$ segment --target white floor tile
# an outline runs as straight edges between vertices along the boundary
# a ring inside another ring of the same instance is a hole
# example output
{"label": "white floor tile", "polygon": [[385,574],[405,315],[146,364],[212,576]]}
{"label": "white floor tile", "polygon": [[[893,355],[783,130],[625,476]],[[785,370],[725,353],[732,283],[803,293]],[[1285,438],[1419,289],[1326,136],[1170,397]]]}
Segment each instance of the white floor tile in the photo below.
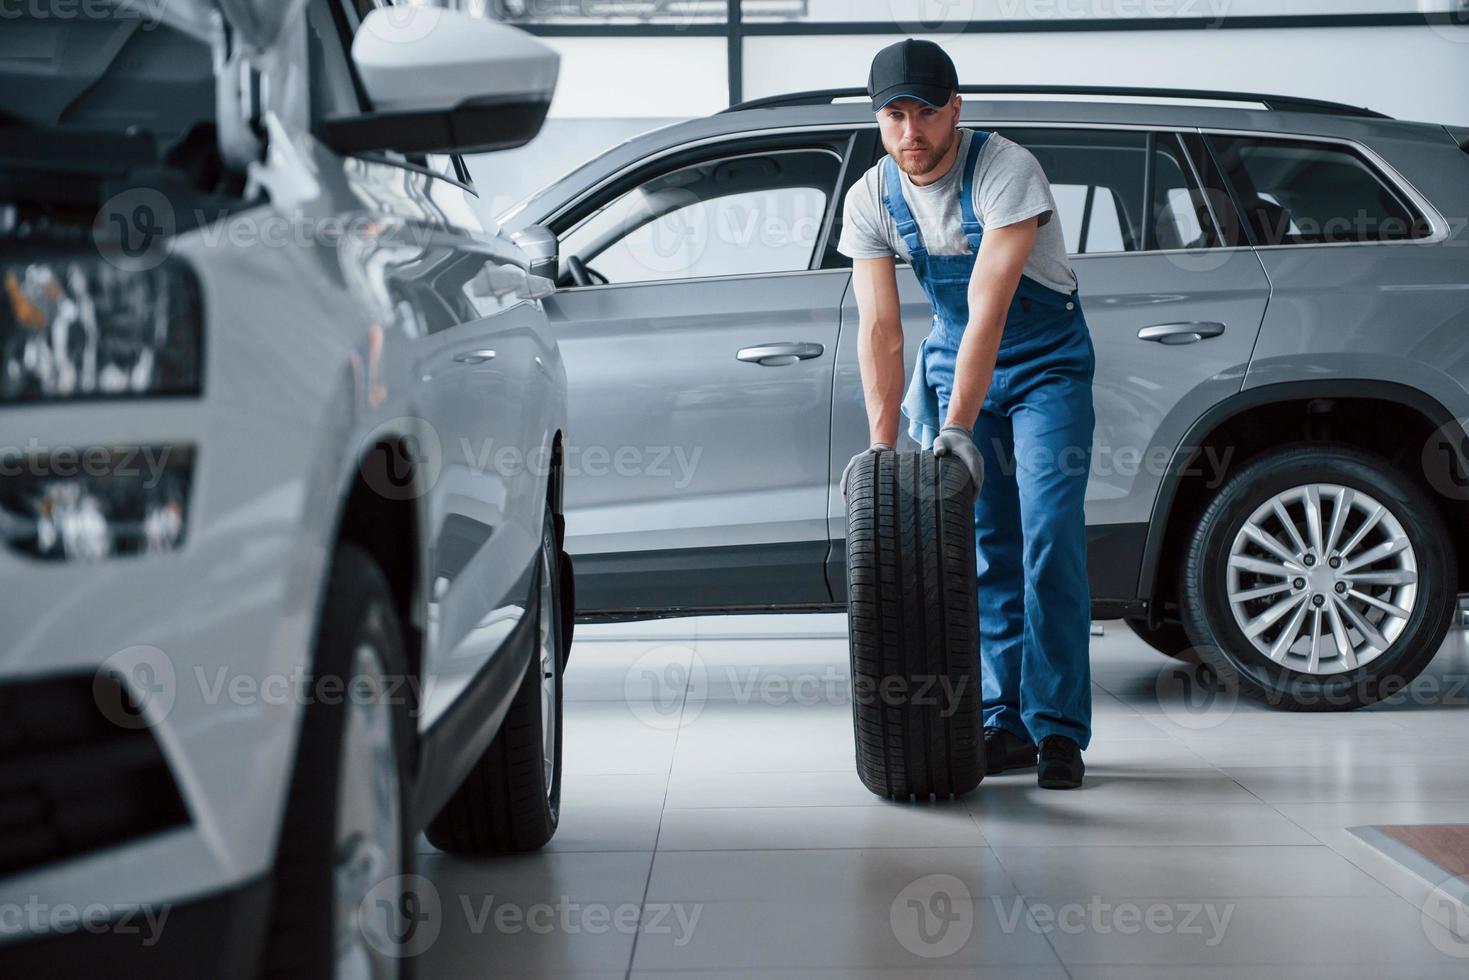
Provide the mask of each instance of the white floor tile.
{"label": "white floor tile", "polygon": [[1154,845],[1125,845],[1066,847],[993,847],[994,854],[1018,889],[1028,895],[1086,894],[1123,896],[1208,894],[1212,896],[1391,896],[1385,887],[1325,845],[1198,845],[1161,851]]}
{"label": "white floor tile", "polygon": [[871,792],[861,783],[852,767],[816,772],[721,772],[701,773],[690,767],[676,767],[668,785],[667,806],[671,808],[810,806],[876,806],[891,805],[889,801]]}
{"label": "white floor tile", "polygon": [[511,902],[548,902],[563,898],[569,901],[615,903],[641,900],[648,882],[653,852],[584,852],[554,851],[469,858],[439,853],[421,854],[417,872],[433,882],[442,901],[452,896],[492,894]]}
{"label": "white floor tile", "polygon": [[591,701],[564,707],[563,781],[589,775],[667,774],[671,768],[678,735],[676,709],[666,712],[644,702]]}
{"label": "white floor tile", "polygon": [[[705,903],[689,943],[676,947],[673,936],[640,936],[633,964],[635,970],[654,969],[684,970],[715,965],[761,973],[770,968],[811,967],[900,967],[918,970],[928,966],[1013,965],[1055,967],[1058,959],[1043,935],[1022,926],[1006,932],[993,915],[983,914],[984,899],[951,903],[942,908],[947,918],[940,924],[931,913],[927,938],[906,919],[917,913],[890,900],[862,902],[769,901]],[[952,942],[952,951],[938,944]]]}
{"label": "white floor tile", "polygon": [[1469,819],[1469,762],[1460,767],[1406,765],[1395,767],[1334,766],[1232,767],[1227,770],[1229,776],[1257,797],[1270,803],[1355,802],[1461,801],[1465,812],[1465,819]]}
{"label": "white floor tile", "polygon": [[1033,917],[1053,923],[1046,933],[1064,964],[1206,965],[1227,966],[1265,976],[1277,965],[1374,964],[1391,976],[1414,976],[1417,969],[1440,970],[1454,965],[1456,960],[1433,945],[1428,933],[1441,928],[1425,922],[1418,908],[1397,897],[1192,897],[1026,896]]}
{"label": "white floor tile", "polygon": [[648,890],[648,898],[669,901],[760,901],[772,899],[810,901],[857,901],[898,894],[908,883],[928,875],[947,874],[961,879],[972,897],[1017,894],[996,855],[987,847],[933,848],[891,848],[743,851],[659,851]]}
{"label": "white floor tile", "polygon": [[1176,805],[1103,797],[1084,788],[1065,792],[1039,789],[1017,797],[977,794],[966,801],[991,846],[1047,846],[1069,848],[1088,845],[1311,844],[1317,840],[1265,803],[1205,803]]}
{"label": "white floor tile", "polygon": [[[437,853],[420,837],[420,871],[438,891],[440,935],[419,966],[423,977],[693,977],[881,978],[962,976],[1034,980],[1268,976],[1285,980],[1469,977],[1469,947],[1419,910],[1431,887],[1349,829],[1375,824],[1460,822],[1469,819],[1469,683],[1453,698],[1457,676],[1469,674],[1469,634],[1457,631],[1404,702],[1351,713],[1280,713],[1248,700],[1191,702],[1172,662],[1113,622],[1092,643],[1093,727],[1084,788],[1067,792],[1040,790],[1033,769],[987,778],[967,799],[939,804],[893,804],[866,791],[854,770],[845,616],[694,617],[623,624],[580,624],[568,674],[562,822],[554,842],[537,854],[468,859]],[[1091,902],[1186,915],[1185,902],[1231,914],[1219,941],[1175,927],[1158,932],[1113,918],[1116,928],[1063,929],[1046,916]],[[492,918],[505,902],[519,913],[554,917],[549,930]],[[608,924],[615,914],[633,917],[625,929]]]}
{"label": "white floor tile", "polygon": [[945,804],[906,805],[892,804],[880,807],[806,807],[666,809],[658,845],[658,850],[744,850],[834,848],[977,846],[986,842],[978,826],[961,805],[952,802]]}

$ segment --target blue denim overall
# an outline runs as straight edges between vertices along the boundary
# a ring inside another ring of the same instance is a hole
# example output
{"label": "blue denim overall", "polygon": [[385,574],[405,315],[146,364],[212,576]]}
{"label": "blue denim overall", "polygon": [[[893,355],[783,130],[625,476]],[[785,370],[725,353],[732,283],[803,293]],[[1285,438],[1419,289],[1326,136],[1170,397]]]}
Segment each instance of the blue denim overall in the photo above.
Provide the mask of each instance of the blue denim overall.
{"label": "blue denim overall", "polygon": [[[1084,499],[1090,465],[1094,420],[1092,394],[1095,354],[1077,290],[1065,295],[1023,274],[1008,312],[988,393],[972,431],[985,463],[985,479],[975,507],[979,623],[984,722],[1037,742],[1051,734],[1063,734],[1087,748],[1091,727],[1089,582],[1087,577]],[[984,232],[971,203],[974,165],[989,133],[974,131],[962,172],[961,215],[970,251],[962,255],[929,255],[903,195],[897,165],[885,157],[886,205],[910,253],[912,268],[935,310],[931,332],[922,343],[912,384],[903,406],[915,438],[927,449],[946,415],[953,387],[956,355],[968,318],[968,286]]]}

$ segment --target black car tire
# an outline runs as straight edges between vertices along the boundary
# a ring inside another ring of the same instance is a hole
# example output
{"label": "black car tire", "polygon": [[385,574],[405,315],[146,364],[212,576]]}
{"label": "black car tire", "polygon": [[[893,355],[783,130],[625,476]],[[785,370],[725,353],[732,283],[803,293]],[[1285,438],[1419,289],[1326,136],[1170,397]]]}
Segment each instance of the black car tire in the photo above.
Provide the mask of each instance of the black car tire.
{"label": "black car tire", "polygon": [[863,783],[875,794],[895,800],[956,797],[974,789],[984,777],[977,605],[973,482],[966,467],[955,457],[936,458],[931,452],[883,451],[860,458],[850,472],[848,489],[847,586],[856,768]]}
{"label": "black car tire", "polygon": [[[411,886],[414,864],[413,834],[409,823],[408,790],[415,741],[410,708],[401,692],[412,686],[394,682],[407,676],[403,634],[387,579],[372,557],[357,545],[343,544],[337,549],[331,567],[316,638],[308,694],[276,860],[273,898],[263,974],[272,978],[329,978],[336,974],[334,864],[340,858],[337,838],[340,789],[350,698],[361,697],[355,658],[364,644],[375,650],[385,682],[372,694],[385,700],[391,713],[396,765],[398,843],[400,859],[396,867],[377,868],[374,898],[388,898],[399,911],[406,907],[402,888]],[[396,962],[400,978],[412,975],[412,950],[392,948],[383,953],[382,942],[397,943],[408,935],[388,933],[379,942],[379,952]]]}
{"label": "black car tire", "polygon": [[[1185,627],[1199,656],[1217,672],[1221,681],[1246,696],[1281,709],[1299,711],[1349,710],[1376,702],[1399,692],[1423,671],[1443,644],[1457,605],[1456,566],[1444,520],[1424,489],[1394,468],[1385,458],[1347,445],[1315,443],[1286,446],[1254,457],[1225,482],[1198,520],[1187,548],[1179,582]],[[1363,492],[1379,502],[1400,524],[1412,548],[1417,566],[1417,593],[1404,628],[1386,649],[1361,666],[1338,673],[1309,673],[1278,663],[1254,646],[1237,623],[1228,602],[1227,571],[1232,543],[1249,516],[1278,493],[1311,483],[1334,484]]]}
{"label": "black car tire", "polygon": [[[548,507],[540,548],[537,600],[537,642],[499,732],[439,813],[431,820],[425,832],[430,843],[445,852],[477,854],[537,850],[553,837],[559,821],[563,745],[562,677],[566,654],[563,636],[560,554]],[[542,659],[539,647],[543,629],[552,650],[554,737],[552,772],[548,786],[543,763]],[[550,586],[549,615],[539,599],[541,590]]]}

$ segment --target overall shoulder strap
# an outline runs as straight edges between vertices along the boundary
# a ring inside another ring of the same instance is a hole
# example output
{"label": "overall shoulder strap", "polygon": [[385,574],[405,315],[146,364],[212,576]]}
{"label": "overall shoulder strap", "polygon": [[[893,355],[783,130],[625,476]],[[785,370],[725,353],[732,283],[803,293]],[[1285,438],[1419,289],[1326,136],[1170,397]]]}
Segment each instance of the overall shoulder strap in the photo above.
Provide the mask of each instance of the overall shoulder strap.
{"label": "overall shoulder strap", "polygon": [[976,130],[971,132],[968,150],[963,168],[960,194],[961,198],[961,216],[963,231],[972,251],[978,251],[983,229],[976,215],[973,203],[974,176],[979,157],[990,133],[985,131]]}
{"label": "overall shoulder strap", "polygon": [[909,251],[910,256],[926,254],[926,248],[922,240],[921,233],[902,194],[900,173],[895,162],[890,155],[885,155],[883,162],[883,175],[885,187],[885,204],[896,225],[898,231]]}

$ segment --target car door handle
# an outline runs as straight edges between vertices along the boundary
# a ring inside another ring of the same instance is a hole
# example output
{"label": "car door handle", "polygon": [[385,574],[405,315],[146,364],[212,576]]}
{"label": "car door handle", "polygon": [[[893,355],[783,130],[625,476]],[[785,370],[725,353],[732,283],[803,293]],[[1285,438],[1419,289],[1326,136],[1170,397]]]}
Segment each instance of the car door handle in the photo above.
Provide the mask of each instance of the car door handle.
{"label": "car door handle", "polygon": [[475,349],[461,352],[454,355],[451,359],[456,363],[473,365],[482,364],[496,357],[496,351],[491,349]]}
{"label": "car door handle", "polygon": [[804,342],[783,342],[766,344],[744,348],[737,352],[736,357],[742,361],[759,363],[765,366],[783,366],[802,360],[818,357],[824,352],[824,346],[818,343]]}
{"label": "car door handle", "polygon": [[1225,331],[1225,324],[1217,322],[1180,322],[1153,325],[1140,329],[1137,335],[1139,339],[1158,342],[1167,345],[1191,344],[1207,338],[1216,337]]}

